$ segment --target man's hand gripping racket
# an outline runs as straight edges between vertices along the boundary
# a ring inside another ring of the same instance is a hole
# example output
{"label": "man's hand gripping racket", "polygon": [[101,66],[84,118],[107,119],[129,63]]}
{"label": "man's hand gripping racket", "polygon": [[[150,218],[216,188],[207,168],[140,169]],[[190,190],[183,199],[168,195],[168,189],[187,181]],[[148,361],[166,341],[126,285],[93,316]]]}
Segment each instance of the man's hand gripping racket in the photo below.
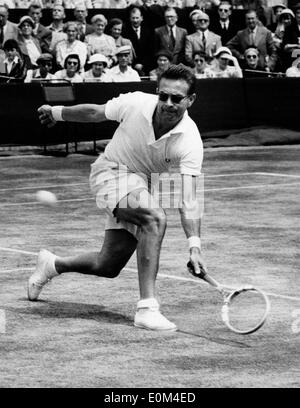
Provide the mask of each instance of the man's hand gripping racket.
{"label": "man's hand gripping racket", "polygon": [[190,260],[187,264],[188,271],[194,276],[204,280],[218,291],[223,296],[223,303],[221,315],[223,321],[228,328],[232,331],[239,334],[249,334],[258,330],[265,322],[270,309],[270,303],[266,294],[261,290],[250,285],[245,285],[238,288],[228,288],[218,282],[207,273],[206,268],[201,260],[196,267],[194,267],[195,261],[191,256],[193,263]]}

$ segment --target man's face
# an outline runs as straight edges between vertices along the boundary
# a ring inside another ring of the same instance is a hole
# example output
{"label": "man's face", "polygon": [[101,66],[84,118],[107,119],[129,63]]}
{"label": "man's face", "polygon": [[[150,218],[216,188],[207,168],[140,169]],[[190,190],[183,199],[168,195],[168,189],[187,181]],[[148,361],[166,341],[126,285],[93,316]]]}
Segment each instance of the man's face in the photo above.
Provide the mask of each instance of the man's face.
{"label": "man's face", "polygon": [[16,48],[12,48],[12,49],[5,50],[5,54],[7,58],[10,62],[13,61],[16,56],[18,56],[18,53]]}
{"label": "man's face", "polygon": [[257,67],[258,61],[258,56],[255,52],[251,52],[251,50],[246,56],[246,62],[249,67],[253,69]]}
{"label": "man's face", "polygon": [[196,30],[204,31],[208,29],[209,24],[209,20],[206,18],[204,19],[196,14],[192,18],[192,22]]}
{"label": "man's face", "polygon": [[226,3],[221,3],[218,8],[218,13],[221,21],[223,21],[227,20],[232,13],[230,5]]}
{"label": "man's face", "polygon": [[33,20],[36,24],[39,23],[40,20],[42,16],[42,12],[41,9],[37,9],[31,8],[28,14]]}
{"label": "man's face", "polygon": [[6,24],[8,17],[8,12],[5,7],[0,6],[0,26],[4,26]]}
{"label": "man's face", "polygon": [[83,7],[77,7],[74,11],[74,15],[76,20],[82,23],[84,23],[86,19],[87,15],[88,14],[86,9]]}
{"label": "man's face", "polygon": [[128,52],[124,53],[118,54],[117,59],[118,57],[118,62],[120,67],[127,67],[130,61],[130,54],[131,53]]}
{"label": "man's face", "polygon": [[[157,93],[158,91],[159,98],[156,111],[160,118],[163,122],[176,123],[181,120],[185,112],[193,103],[195,99],[195,95],[188,96],[189,84],[184,80],[178,80],[168,79],[162,78],[159,83]],[[172,100],[172,95],[176,100]]]}
{"label": "man's face", "polygon": [[65,17],[64,7],[58,5],[54,7],[53,6],[52,13],[53,20],[63,20]]}
{"label": "man's face", "polygon": [[257,23],[257,17],[255,12],[251,12],[246,15],[246,26],[247,24],[248,28],[253,29],[256,27]]}
{"label": "man's face", "polygon": [[165,17],[166,25],[170,26],[168,27],[173,27],[176,23],[178,19],[176,12],[174,10],[170,10],[165,12]]}
{"label": "man's face", "polygon": [[140,11],[138,10],[133,10],[130,16],[130,21],[133,27],[137,28],[140,27],[141,24],[143,20],[143,18]]}
{"label": "man's face", "polygon": [[205,68],[206,64],[205,58],[203,56],[196,54],[194,57],[194,61],[196,69],[199,71]]}
{"label": "man's face", "polygon": [[120,37],[122,30],[122,24],[117,24],[112,27],[111,32],[112,37],[116,39]]}

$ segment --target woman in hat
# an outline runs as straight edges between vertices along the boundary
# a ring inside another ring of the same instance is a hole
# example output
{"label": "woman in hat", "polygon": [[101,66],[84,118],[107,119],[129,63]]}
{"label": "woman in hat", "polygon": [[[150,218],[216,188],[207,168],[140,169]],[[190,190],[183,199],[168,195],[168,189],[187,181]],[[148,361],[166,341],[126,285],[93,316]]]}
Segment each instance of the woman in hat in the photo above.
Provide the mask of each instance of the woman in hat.
{"label": "woman in hat", "polygon": [[286,72],[286,76],[289,77],[300,77],[300,56],[293,61],[292,66],[287,69]]}
{"label": "woman in hat", "polygon": [[28,55],[22,53],[19,46],[17,41],[14,39],[7,39],[3,45],[4,55],[0,54],[0,76],[5,77],[14,78],[23,81],[26,76],[27,70],[30,69],[32,64]]}
{"label": "woman in hat", "polygon": [[79,73],[80,69],[80,59],[78,54],[69,54],[66,58],[64,62],[64,69],[60,70],[55,73],[55,78],[61,80],[65,80],[69,81],[73,83],[79,83],[84,81]]}
{"label": "woman in hat", "polygon": [[18,42],[20,47],[21,52],[29,56],[31,62],[32,68],[37,68],[37,60],[42,52],[40,44],[37,38],[33,35],[33,31],[35,24],[31,17],[26,15],[20,18],[18,28],[19,26],[20,33],[18,38]]}
{"label": "woman in hat", "polygon": [[162,50],[158,52],[157,52],[155,56],[156,58],[157,66],[155,69],[151,70],[149,74],[150,76],[150,80],[155,81],[159,78],[162,73],[168,69],[171,63],[173,57],[172,56],[167,50]]}
{"label": "woman in hat", "polygon": [[[242,71],[236,58],[232,54],[229,48],[225,47],[220,47],[215,54],[213,60],[209,69],[209,75],[214,78],[242,78],[243,76]],[[231,63],[233,65],[228,65]]]}
{"label": "woman in hat", "polygon": [[87,71],[86,71],[81,75],[84,82],[112,82],[112,78],[110,74],[106,70],[108,64],[108,60],[107,59],[104,55],[98,53],[91,56],[88,62],[88,65],[92,67]]}
{"label": "woman in hat", "polygon": [[93,28],[94,32],[90,34],[85,37],[85,41],[88,47],[89,56],[90,55],[97,53],[104,55],[108,58],[108,66],[110,67],[116,60],[115,56],[117,48],[114,40],[111,36],[104,33],[104,31],[107,25],[107,20],[104,15],[100,14],[96,14],[96,15],[92,17],[91,21]]}

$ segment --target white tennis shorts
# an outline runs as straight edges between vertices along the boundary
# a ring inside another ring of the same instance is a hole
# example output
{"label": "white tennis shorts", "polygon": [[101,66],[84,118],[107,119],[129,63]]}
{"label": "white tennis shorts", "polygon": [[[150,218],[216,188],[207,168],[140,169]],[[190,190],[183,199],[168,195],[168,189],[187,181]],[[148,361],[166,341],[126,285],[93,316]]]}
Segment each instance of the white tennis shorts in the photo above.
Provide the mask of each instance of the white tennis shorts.
{"label": "white tennis shorts", "polygon": [[117,218],[113,215],[113,211],[118,205],[121,200],[133,191],[144,189],[148,190],[148,183],[147,178],[135,173],[130,172],[126,166],[112,161],[108,161],[102,153],[97,160],[91,165],[90,182],[91,191],[95,195],[98,208],[105,209],[107,216],[105,227],[106,230],[111,229],[126,229],[137,238],[138,234],[138,226],[128,222],[120,220],[117,222]]}

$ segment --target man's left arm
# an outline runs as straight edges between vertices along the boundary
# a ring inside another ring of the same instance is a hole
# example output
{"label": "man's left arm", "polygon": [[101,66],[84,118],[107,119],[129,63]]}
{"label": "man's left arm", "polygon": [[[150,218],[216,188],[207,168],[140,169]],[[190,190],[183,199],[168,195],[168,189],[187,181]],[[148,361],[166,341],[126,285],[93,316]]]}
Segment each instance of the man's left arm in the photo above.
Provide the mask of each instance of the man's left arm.
{"label": "man's left arm", "polygon": [[181,201],[179,206],[179,210],[181,218],[181,223],[189,243],[189,260],[194,267],[195,274],[200,274],[201,269],[206,273],[206,268],[201,249],[201,221],[203,210],[203,199],[197,197],[197,183],[199,177],[185,174],[181,174],[181,184],[182,188],[181,195]]}

